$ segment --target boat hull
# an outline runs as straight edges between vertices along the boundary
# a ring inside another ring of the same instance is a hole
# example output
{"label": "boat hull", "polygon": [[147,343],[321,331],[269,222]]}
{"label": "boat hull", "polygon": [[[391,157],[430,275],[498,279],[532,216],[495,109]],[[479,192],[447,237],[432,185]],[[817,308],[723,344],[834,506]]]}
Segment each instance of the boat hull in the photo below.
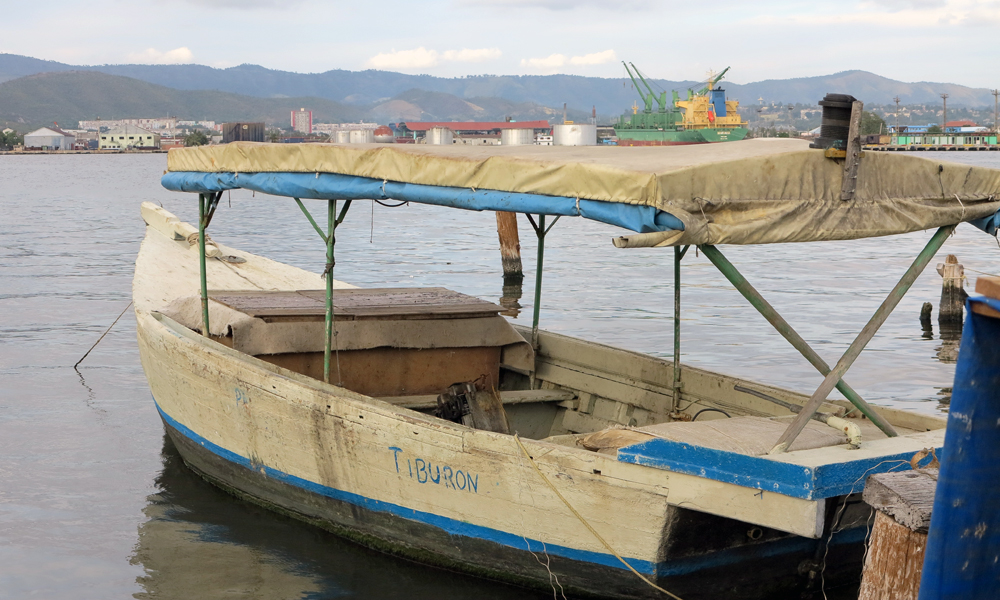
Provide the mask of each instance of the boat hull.
{"label": "boat hull", "polygon": [[[394,507],[367,508],[374,502],[307,482],[293,482],[285,475],[226,458],[224,453],[160,411],[164,427],[187,466],[209,482],[239,498],[328,530],[370,548],[430,565],[519,586],[548,590],[555,581],[542,580],[539,560],[545,561],[567,594],[609,598],[663,598],[662,594],[626,570],[552,554],[541,543],[527,544],[534,553],[481,537],[456,535]],[[800,572],[815,562],[826,542],[795,537],[755,548],[735,548],[730,552],[718,552],[663,563],[649,579],[688,600],[727,597],[752,599],[756,598],[809,597],[802,592],[810,587]],[[864,531],[857,527],[836,534],[825,557],[832,567],[824,573],[827,585],[855,582],[863,556]],[[676,537],[722,542],[733,530],[748,527],[731,520],[681,509],[677,517],[684,520],[683,532],[675,531]]]}
{"label": "boat hull", "polygon": [[713,128],[681,130],[676,131],[662,130],[622,129],[616,131],[619,146],[661,146],[684,145],[744,140],[749,132],[744,128],[738,128],[717,129]]}
{"label": "boat hull", "polygon": [[[158,410],[185,463],[212,483],[240,497],[322,527],[373,548],[426,563],[518,585],[550,589],[549,571],[538,561],[549,559],[551,571],[565,588],[579,594],[626,598],[658,598],[662,595],[623,567],[545,487],[510,438],[498,445],[498,434],[466,429],[457,436],[449,423],[440,425],[319,382],[310,384],[298,375],[236,352],[155,316],[138,313],[140,354]],[[546,455],[540,467],[564,487],[564,494],[639,572],[683,598],[772,598],[805,590],[807,569],[826,540],[813,540],[675,506],[667,502],[668,487],[640,483],[644,477],[666,480],[666,473],[585,453],[596,462],[574,465],[578,452],[523,440],[534,456]],[[830,547],[827,583],[856,578],[860,570],[863,529],[854,527],[835,536]],[[602,478],[601,471],[638,482]],[[450,465],[451,486],[446,483],[444,466]]]}

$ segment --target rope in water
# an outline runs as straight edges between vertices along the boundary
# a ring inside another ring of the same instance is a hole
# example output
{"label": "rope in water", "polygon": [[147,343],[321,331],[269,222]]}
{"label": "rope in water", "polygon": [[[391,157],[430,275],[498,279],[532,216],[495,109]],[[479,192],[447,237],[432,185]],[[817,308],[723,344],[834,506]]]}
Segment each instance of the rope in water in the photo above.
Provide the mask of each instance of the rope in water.
{"label": "rope in water", "polygon": [[514,439],[535,470],[542,479],[555,494],[601,543],[604,547],[637,576],[650,586],[676,600],[682,600],[681,598],[657,585],[640,573],[614,550],[610,545],[568,501],[559,491],[549,479],[539,468],[534,460],[530,455],[516,433]]}
{"label": "rope in water", "polygon": [[115,320],[90,348],[73,366],[74,370],[104,338],[130,307],[134,304],[131,300],[128,305],[123,310]]}

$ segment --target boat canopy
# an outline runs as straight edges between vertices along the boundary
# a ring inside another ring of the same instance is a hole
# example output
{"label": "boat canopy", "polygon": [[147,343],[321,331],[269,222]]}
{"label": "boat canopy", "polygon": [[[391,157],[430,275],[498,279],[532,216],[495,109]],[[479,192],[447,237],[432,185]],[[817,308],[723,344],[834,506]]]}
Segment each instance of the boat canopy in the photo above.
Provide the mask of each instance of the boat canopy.
{"label": "boat canopy", "polygon": [[860,161],[854,200],[840,200],[844,164],[796,139],[757,139],[737,142],[671,147],[634,147],[460,146],[351,144],[273,144],[244,142],[170,150],[163,186],[174,191],[210,193],[239,188],[301,199],[392,199],[470,209],[582,217],[623,227],[637,234],[615,238],[616,247],[639,247],[715,244],[754,244],[853,239],[898,234],[969,222],[995,236],[1000,223],[1000,170],[949,163],[896,153],[864,153]]}

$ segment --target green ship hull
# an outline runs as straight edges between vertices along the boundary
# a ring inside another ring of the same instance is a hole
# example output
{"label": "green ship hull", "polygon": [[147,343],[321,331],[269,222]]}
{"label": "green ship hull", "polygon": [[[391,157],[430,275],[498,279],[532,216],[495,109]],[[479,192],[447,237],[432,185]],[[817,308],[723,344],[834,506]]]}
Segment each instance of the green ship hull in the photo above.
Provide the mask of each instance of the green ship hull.
{"label": "green ship hull", "polygon": [[741,127],[730,128],[677,130],[643,129],[634,129],[616,128],[619,146],[679,145],[710,143],[743,140],[750,131]]}

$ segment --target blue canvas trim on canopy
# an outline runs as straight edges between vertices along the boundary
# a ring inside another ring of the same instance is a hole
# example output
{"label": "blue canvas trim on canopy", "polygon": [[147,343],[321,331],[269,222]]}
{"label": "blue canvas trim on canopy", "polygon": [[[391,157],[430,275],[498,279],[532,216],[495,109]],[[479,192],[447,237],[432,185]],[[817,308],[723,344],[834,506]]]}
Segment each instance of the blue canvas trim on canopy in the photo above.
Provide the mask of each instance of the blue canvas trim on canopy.
{"label": "blue canvas trim on canopy", "polygon": [[303,199],[350,200],[372,199],[406,201],[479,211],[501,211],[558,216],[579,216],[641,233],[684,229],[683,223],[675,216],[651,206],[491,190],[446,187],[386,181],[369,178],[329,173],[231,173],[167,172],[161,179],[162,186],[172,191],[206,193],[235,189],[247,189],[273,195]]}

